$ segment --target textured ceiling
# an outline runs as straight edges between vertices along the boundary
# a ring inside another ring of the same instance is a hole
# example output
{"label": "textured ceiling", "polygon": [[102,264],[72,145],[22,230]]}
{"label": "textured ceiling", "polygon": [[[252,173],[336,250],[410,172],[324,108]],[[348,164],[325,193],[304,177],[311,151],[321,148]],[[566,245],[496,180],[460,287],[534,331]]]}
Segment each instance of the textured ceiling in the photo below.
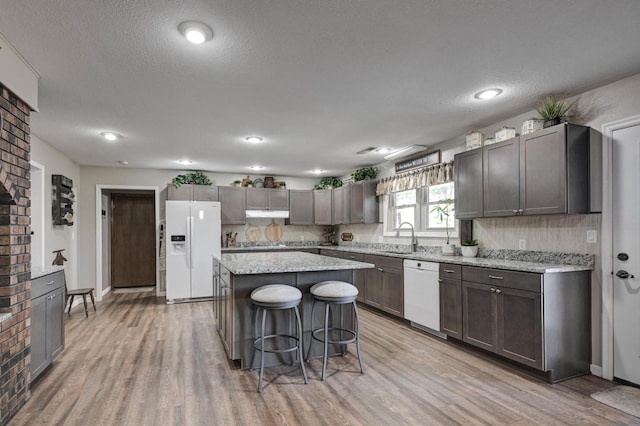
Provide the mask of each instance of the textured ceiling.
{"label": "textured ceiling", "polygon": [[[260,164],[267,168],[260,174],[307,176],[312,168],[326,169],[326,175],[341,175],[358,167],[382,162],[381,154],[359,155],[355,152],[371,146],[397,148],[417,143],[431,145],[531,109],[538,97],[549,92],[576,93],[640,72],[640,2],[634,0],[263,0],[0,0],[0,31],[40,74],[39,112],[32,114],[32,132],[82,165],[118,166],[117,160],[126,160],[134,168],[185,169],[174,161],[181,158],[193,159],[192,169],[247,174],[249,165]],[[215,33],[213,41],[198,46],[189,44],[177,31],[179,22],[196,19],[208,23]],[[501,86],[505,93],[490,102],[472,99],[479,89]],[[125,136],[117,143],[106,143],[98,134],[109,129]],[[257,133],[267,141],[259,146],[243,143],[243,137]]]}

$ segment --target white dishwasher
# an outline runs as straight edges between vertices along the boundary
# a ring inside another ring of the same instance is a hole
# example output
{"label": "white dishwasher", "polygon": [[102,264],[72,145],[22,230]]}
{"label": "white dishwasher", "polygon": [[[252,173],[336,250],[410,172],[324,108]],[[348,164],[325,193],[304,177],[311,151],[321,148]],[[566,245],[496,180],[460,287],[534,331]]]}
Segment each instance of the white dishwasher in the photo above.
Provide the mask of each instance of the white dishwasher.
{"label": "white dishwasher", "polygon": [[437,263],[405,259],[403,263],[404,271],[404,307],[405,319],[409,320],[412,326],[436,335],[446,339],[446,335],[440,331],[440,312],[439,289],[439,264]]}

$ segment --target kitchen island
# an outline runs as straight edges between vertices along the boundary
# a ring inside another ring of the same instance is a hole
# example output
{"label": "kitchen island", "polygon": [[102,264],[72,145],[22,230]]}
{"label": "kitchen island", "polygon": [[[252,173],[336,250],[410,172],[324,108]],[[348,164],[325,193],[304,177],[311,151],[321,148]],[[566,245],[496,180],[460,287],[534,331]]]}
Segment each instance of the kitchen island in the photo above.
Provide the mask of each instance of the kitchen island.
{"label": "kitchen island", "polygon": [[[249,368],[252,352],[255,313],[249,296],[254,289],[267,284],[283,284],[295,286],[303,292],[303,298],[299,307],[304,334],[303,343],[305,351],[309,344],[312,327],[311,311],[313,299],[309,291],[312,285],[318,282],[328,280],[338,280],[353,283],[354,270],[372,268],[374,264],[301,252],[263,252],[255,253],[222,254],[220,258],[213,261],[213,288],[214,296],[213,307],[219,333],[229,359],[239,362],[242,368]],[[267,325],[268,329],[280,333],[293,334],[293,322],[287,318],[288,312],[277,312],[269,321]],[[333,321],[341,321],[343,329],[353,327],[353,314],[341,315],[337,309],[333,314]],[[265,363],[271,365],[287,361],[274,354],[268,354]],[[314,323],[317,327],[321,322],[322,310],[316,310]],[[320,345],[316,345],[312,357],[320,355]],[[334,354],[342,349],[336,346],[331,349]]]}

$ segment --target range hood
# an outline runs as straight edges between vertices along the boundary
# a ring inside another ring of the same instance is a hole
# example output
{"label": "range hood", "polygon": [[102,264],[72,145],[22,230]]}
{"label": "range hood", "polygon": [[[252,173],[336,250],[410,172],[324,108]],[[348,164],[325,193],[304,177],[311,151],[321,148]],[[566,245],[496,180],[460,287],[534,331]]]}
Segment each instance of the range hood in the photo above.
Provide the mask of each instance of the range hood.
{"label": "range hood", "polygon": [[246,218],[289,218],[289,210],[246,210]]}

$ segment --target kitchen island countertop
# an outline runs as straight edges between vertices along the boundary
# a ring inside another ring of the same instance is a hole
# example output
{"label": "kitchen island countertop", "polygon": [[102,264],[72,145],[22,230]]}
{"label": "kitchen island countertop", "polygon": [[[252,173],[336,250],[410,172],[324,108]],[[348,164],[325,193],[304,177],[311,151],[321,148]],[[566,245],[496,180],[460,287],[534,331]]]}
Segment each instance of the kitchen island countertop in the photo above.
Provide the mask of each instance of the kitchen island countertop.
{"label": "kitchen island countertop", "polygon": [[292,251],[294,252],[277,252],[231,253],[223,253],[220,260],[222,265],[226,267],[230,272],[236,275],[246,275],[272,273],[306,272],[346,270],[374,268],[375,264],[336,258],[303,252]]}

